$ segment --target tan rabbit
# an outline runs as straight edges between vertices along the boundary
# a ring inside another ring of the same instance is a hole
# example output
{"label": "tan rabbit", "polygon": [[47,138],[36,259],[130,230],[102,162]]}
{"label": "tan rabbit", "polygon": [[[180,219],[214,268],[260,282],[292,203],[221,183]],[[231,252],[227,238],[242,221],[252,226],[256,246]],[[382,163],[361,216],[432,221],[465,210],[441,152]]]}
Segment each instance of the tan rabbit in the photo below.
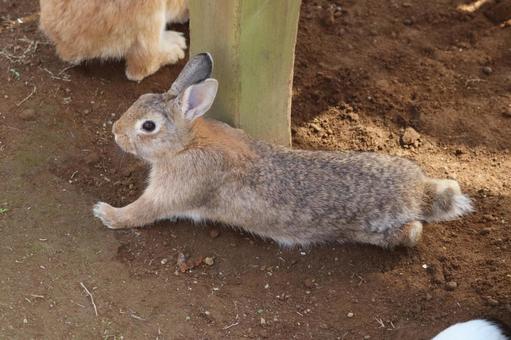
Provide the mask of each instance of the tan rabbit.
{"label": "tan rabbit", "polygon": [[403,158],[364,152],[331,152],[292,150],[252,139],[243,132],[220,122],[202,117],[213,103],[217,90],[217,81],[209,78],[213,61],[208,54],[200,54],[191,60],[166,94],[146,94],[140,97],[114,125],[113,130],[117,144],[123,149],[149,162],[151,167],[148,187],[139,199],[123,208],[115,208],[106,203],[97,203],[92,211],[107,227],[114,229],[144,226],[157,220],[171,218],[187,218],[197,221],[215,221],[242,228],[251,233],[272,239],[284,245],[302,245],[333,240],[361,242],[387,247],[415,245],[422,235],[422,221],[433,222],[454,219],[472,210],[470,199],[462,194],[456,181],[427,178],[416,164]]}
{"label": "tan rabbit", "polygon": [[54,42],[59,57],[65,61],[76,64],[85,60],[97,58],[101,59],[120,58],[126,58],[126,75],[130,80],[139,81],[155,72],[163,65],[175,63],[185,57],[186,42],[181,33],[165,30],[167,22],[184,22],[188,20],[188,13],[187,0],[51,0],[40,0],[41,13],[40,22],[40,29]]}

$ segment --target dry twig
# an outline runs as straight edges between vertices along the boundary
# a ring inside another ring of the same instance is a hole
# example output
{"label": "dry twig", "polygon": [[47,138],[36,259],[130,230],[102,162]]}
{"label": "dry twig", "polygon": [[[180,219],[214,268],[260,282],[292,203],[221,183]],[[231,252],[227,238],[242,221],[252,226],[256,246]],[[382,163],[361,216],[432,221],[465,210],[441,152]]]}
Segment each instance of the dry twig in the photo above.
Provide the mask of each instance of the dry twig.
{"label": "dry twig", "polygon": [[84,282],[80,282],[81,287],[82,286],[86,293],[89,297],[91,301],[91,303],[94,309],[95,315],[98,316],[97,308],[95,303],[94,300],[93,295],[91,293],[83,283]]}
{"label": "dry twig", "polygon": [[37,89],[38,88],[34,85],[32,92],[22,100],[18,103],[15,105],[18,107],[28,100],[28,99],[34,95]]}

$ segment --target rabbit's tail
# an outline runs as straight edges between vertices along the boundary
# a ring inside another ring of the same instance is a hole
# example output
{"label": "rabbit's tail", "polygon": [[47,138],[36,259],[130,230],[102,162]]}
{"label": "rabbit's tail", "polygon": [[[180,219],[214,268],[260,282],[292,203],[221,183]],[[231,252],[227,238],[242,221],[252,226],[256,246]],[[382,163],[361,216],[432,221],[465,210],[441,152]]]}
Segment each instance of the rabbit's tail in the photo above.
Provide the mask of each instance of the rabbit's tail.
{"label": "rabbit's tail", "polygon": [[423,217],[426,222],[436,222],[453,220],[466,214],[474,210],[471,199],[462,193],[459,184],[455,180],[439,179],[427,179],[425,194],[425,201],[426,206],[423,212],[424,216]]}

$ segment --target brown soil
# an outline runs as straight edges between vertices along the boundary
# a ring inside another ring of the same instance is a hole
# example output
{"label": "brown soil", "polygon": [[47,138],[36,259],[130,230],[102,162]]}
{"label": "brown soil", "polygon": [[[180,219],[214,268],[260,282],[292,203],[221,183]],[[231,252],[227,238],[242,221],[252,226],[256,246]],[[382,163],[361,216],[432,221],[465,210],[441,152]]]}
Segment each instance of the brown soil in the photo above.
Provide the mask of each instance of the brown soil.
{"label": "brown soil", "polygon": [[[94,338],[221,339],[225,338],[426,339],[451,323],[481,316],[496,317],[511,323],[511,140],[511,31],[484,8],[468,14],[457,10],[458,1],[304,1],[299,28],[294,89],[293,128],[295,148],[372,150],[400,155],[416,160],[432,176],[455,178],[475,201],[477,212],[461,220],[426,226],[423,240],[416,248],[388,251],[369,246],[332,244],[303,249],[280,249],[276,244],[219,226],[205,227],[167,221],[144,229],[113,232],[104,228],[89,212],[97,199],[120,205],[133,201],[144,187],[145,167],[116,149],[110,132],[112,123],[141,93],[165,91],[184,63],[166,68],[139,84],[126,81],[122,62],[91,63],[66,70],[37,28],[37,1],[3,0],[0,5],[0,161],[0,267],[0,338]],[[214,257],[213,265],[202,264],[182,274],[175,265],[180,252],[193,258]],[[90,290],[97,308],[98,316],[80,283]],[[23,24],[9,21],[23,16]]]}

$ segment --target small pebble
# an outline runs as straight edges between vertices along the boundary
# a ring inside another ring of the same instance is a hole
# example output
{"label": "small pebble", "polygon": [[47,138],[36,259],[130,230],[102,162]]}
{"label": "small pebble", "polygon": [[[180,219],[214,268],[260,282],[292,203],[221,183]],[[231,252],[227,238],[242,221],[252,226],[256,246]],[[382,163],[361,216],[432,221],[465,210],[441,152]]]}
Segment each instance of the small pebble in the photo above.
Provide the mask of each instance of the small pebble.
{"label": "small pebble", "polygon": [[413,21],[411,18],[406,18],[405,20],[404,18],[403,24],[409,26],[413,25],[414,22]]}
{"label": "small pebble", "polygon": [[318,132],[322,131],[322,128],[318,125],[314,123],[311,123],[310,126],[313,130],[313,131]]}
{"label": "small pebble", "polygon": [[262,325],[266,325],[266,320],[264,318],[260,318],[260,324]]}
{"label": "small pebble", "polygon": [[163,265],[165,265],[168,261],[168,259],[166,258],[163,259],[159,262]]}
{"label": "small pebble", "polygon": [[314,280],[309,278],[304,281],[304,286],[309,289],[313,288],[315,287],[314,282]]}
{"label": "small pebble", "polygon": [[503,114],[505,117],[511,117],[511,108],[510,110],[504,111]]}
{"label": "small pebble", "polygon": [[431,298],[433,298],[431,294],[427,293],[426,296],[426,300],[429,301],[433,299]]}
{"label": "small pebble", "polygon": [[483,235],[488,235],[490,233],[491,229],[492,228],[484,228],[480,230],[479,233],[479,234],[485,236]]}
{"label": "small pebble", "polygon": [[487,75],[489,75],[493,73],[493,69],[491,67],[487,66],[486,66],[482,68],[482,72]]}
{"label": "small pebble", "polygon": [[214,228],[209,231],[209,236],[214,239],[216,238],[220,235],[220,231],[218,229]]}
{"label": "small pebble", "polygon": [[497,306],[499,305],[499,301],[491,297],[489,297],[488,296],[487,301],[490,306]]}
{"label": "small pebble", "polygon": [[420,135],[416,130],[411,127],[407,127],[409,128],[406,128],[401,138],[402,144],[405,145],[415,145],[418,141],[420,137]]}
{"label": "small pebble", "polygon": [[498,219],[494,216],[490,214],[484,214],[483,216],[483,220],[487,222],[493,222],[497,220]]}
{"label": "small pebble", "polygon": [[206,265],[211,266],[214,264],[214,258],[212,257],[205,257],[203,261]]}
{"label": "small pebble", "polygon": [[22,111],[19,115],[19,117],[23,120],[27,121],[32,120],[35,118],[35,110],[30,108]]}
{"label": "small pebble", "polygon": [[335,13],[335,9],[331,7],[329,7],[322,13],[321,18],[321,23],[325,26],[330,26],[334,24],[335,24],[335,18],[336,18],[334,14]]}
{"label": "small pebble", "polygon": [[348,314],[347,312],[347,317],[350,318],[352,318],[354,315],[354,313],[350,312]]}
{"label": "small pebble", "polygon": [[101,159],[99,155],[97,153],[93,152],[94,153],[91,153],[86,156],[85,157],[85,164],[90,165],[92,165],[98,163]]}
{"label": "small pebble", "polygon": [[453,281],[450,281],[446,283],[446,290],[451,291],[455,290],[458,287],[457,282]]}

